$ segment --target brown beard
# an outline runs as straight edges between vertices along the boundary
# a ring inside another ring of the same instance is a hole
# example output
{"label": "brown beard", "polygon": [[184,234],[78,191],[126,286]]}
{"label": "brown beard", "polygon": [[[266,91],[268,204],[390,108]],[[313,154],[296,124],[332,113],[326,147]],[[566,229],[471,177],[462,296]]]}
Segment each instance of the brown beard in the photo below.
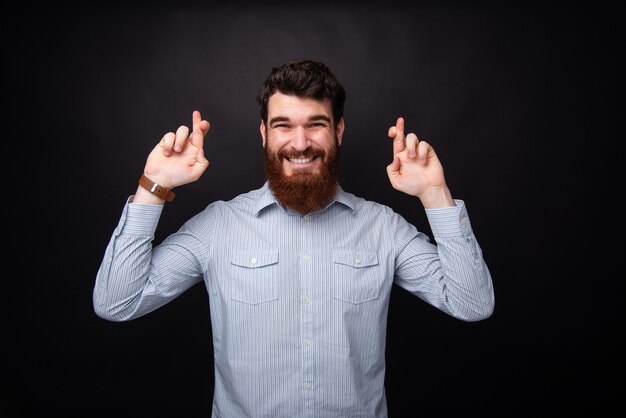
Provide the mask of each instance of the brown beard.
{"label": "brown beard", "polygon": [[[341,171],[339,146],[337,140],[327,156],[323,150],[309,148],[301,153],[289,153],[285,151],[279,151],[277,155],[270,153],[269,147],[265,146],[264,169],[270,188],[277,200],[284,206],[304,214],[318,210],[328,204],[334,198]],[[282,162],[287,156],[294,157],[319,157],[322,161],[318,174],[305,171],[296,172],[289,176],[284,174]]]}

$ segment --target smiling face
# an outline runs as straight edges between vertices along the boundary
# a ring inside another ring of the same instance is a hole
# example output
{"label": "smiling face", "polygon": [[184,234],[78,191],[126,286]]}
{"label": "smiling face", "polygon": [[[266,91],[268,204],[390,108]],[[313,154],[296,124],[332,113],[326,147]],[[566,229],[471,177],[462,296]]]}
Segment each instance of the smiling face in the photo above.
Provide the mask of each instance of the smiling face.
{"label": "smiling face", "polygon": [[327,100],[321,101],[277,92],[269,98],[267,122],[261,121],[260,130],[265,150],[265,170],[273,193],[282,204],[303,213],[309,212],[320,208],[334,197],[340,170],[339,161],[339,147],[344,130],[344,122],[342,118],[336,126],[333,122],[331,102]]}
{"label": "smiling face", "polygon": [[313,99],[287,95],[278,92],[270,97],[268,104],[267,126],[262,120],[260,128],[264,146],[268,152],[281,160],[284,174],[288,176],[300,172],[319,173],[324,162],[323,154],[327,155],[334,148],[340,145],[344,127],[343,119],[340,120],[336,128],[333,122],[331,105],[330,101],[320,101]]}

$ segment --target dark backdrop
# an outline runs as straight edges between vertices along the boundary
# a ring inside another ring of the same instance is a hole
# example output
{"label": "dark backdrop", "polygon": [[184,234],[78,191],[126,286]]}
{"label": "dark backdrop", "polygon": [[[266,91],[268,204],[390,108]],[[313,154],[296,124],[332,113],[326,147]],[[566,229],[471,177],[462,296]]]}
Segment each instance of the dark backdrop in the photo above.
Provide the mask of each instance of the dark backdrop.
{"label": "dark backdrop", "polygon": [[384,3],[322,3],[306,5],[229,3],[206,3],[62,6],[33,5],[2,15],[5,77],[4,148],[8,243],[5,296],[7,309],[9,391],[5,394],[19,412],[4,416],[69,417],[151,416],[209,417],[212,398],[213,364],[207,293],[200,285],[148,316],[124,324],[104,322],[93,314],[91,292],[103,252],[128,196],[133,193],[147,155],[163,134],[191,121],[191,111],[198,108],[212,124],[205,146],[211,165],[199,182],[178,188],[176,201],[166,206],[157,233],[157,242],[215,199],[228,199],[263,184],[256,92],[272,67],[297,58],[313,58],[327,63],[347,88],[346,131],[342,147],[345,190],[389,205],[422,230],[431,234],[420,204],[390,188],[384,169],[391,159],[391,145],[385,134],[397,116],[405,116],[409,130],[432,143],[443,161],[452,195],[465,201],[494,280],[496,307],[493,317],[478,323],[466,323],[450,318],[402,290],[393,290],[389,318],[386,386],[390,417],[437,416],[563,416],[572,411],[611,409],[623,393],[622,279],[610,269],[621,261],[611,242],[620,238],[619,198],[624,189],[614,185],[623,172],[617,147],[617,88],[616,12],[597,3],[594,8],[555,3],[423,3],[402,7]]}

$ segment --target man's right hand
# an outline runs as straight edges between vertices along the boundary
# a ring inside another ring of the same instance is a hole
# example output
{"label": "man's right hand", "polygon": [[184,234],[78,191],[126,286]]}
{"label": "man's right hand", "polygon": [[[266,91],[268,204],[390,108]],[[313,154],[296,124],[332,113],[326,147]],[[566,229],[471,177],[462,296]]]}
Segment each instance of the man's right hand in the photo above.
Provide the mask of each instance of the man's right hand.
{"label": "man's right hand", "polygon": [[[164,187],[171,189],[198,180],[209,165],[209,161],[205,158],[203,148],[204,138],[210,127],[209,121],[202,120],[200,111],[192,111],[192,130],[191,135],[188,127],[184,125],[180,126],[175,132],[168,132],[154,148],[149,155],[144,168],[144,173],[146,177]],[[165,202],[139,186],[133,202],[135,203],[156,204]]]}
{"label": "man's right hand", "polygon": [[199,110],[192,113],[192,130],[191,135],[188,127],[184,125],[180,126],[175,132],[168,132],[154,148],[148,158],[144,170],[144,174],[153,181],[169,189],[198,180],[208,166],[209,162],[204,155],[203,146],[204,138],[210,127],[209,121],[202,120]]}

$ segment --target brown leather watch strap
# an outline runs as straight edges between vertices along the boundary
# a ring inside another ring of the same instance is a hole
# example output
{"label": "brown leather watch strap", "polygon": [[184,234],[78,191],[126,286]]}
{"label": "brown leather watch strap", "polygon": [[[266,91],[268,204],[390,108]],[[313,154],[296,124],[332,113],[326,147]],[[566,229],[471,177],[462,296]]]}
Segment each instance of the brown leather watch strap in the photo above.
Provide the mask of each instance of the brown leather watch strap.
{"label": "brown leather watch strap", "polygon": [[143,174],[139,178],[138,184],[142,187],[161,199],[170,202],[174,199],[175,193],[171,190],[155,183]]}

